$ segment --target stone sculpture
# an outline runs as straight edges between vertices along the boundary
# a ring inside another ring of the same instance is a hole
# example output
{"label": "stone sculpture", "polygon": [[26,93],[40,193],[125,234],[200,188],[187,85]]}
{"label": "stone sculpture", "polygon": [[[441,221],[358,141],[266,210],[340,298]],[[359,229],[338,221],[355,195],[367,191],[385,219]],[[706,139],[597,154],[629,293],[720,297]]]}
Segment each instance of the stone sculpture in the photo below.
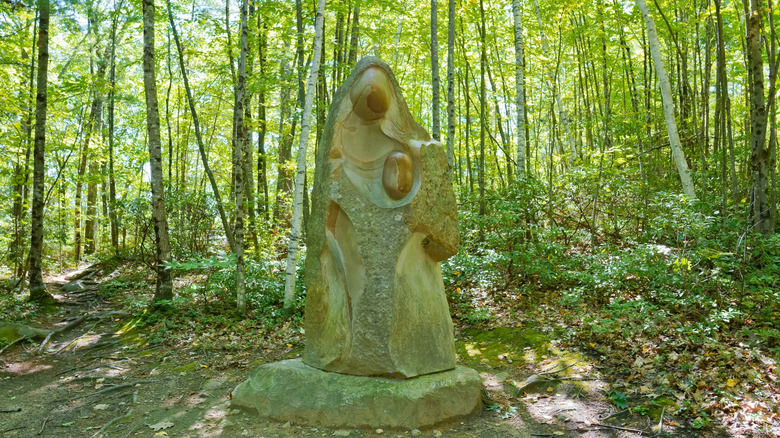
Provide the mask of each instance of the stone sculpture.
{"label": "stone sculpture", "polygon": [[451,321],[444,291],[439,262],[456,254],[459,242],[456,203],[450,180],[445,152],[412,117],[389,67],[378,59],[369,57],[362,59],[334,99],[318,153],[309,226],[306,266],[307,303],[305,317],[307,340],[304,362],[313,367],[347,374],[404,378],[455,368],[455,355]]}
{"label": "stone sculpture", "polygon": [[261,416],[306,424],[334,427],[356,427],[423,428],[462,417],[479,409],[481,381],[476,371],[456,365],[452,325],[441,276],[440,262],[456,253],[459,243],[456,204],[443,147],[413,120],[390,68],[376,57],[362,58],[334,97],[317,154],[309,227],[306,266],[307,303],[305,312],[306,346],[303,358],[262,365],[233,391],[233,406],[256,410]]}

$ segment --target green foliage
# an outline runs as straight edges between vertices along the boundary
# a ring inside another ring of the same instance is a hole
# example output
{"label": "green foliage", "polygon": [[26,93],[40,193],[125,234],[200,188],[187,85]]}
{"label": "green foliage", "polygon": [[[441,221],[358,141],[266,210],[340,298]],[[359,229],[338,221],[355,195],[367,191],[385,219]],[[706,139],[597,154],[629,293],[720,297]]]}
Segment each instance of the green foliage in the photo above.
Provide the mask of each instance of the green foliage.
{"label": "green foliage", "polygon": [[[285,261],[268,257],[263,260],[258,260],[250,257],[245,260],[246,278],[246,291],[248,307],[256,316],[269,324],[275,324],[282,316]],[[235,275],[236,263],[234,255],[228,256],[221,255],[181,262],[175,261],[169,264],[170,269],[181,272],[201,272],[206,274],[206,281],[202,284],[193,284],[179,292],[180,296],[198,303],[206,308],[217,302],[228,302],[235,305]],[[303,281],[298,281],[296,285],[295,314],[300,315],[305,304],[305,295]],[[300,257],[297,268],[299,279],[304,277],[304,259]]]}
{"label": "green foliage", "polygon": [[628,409],[628,403],[627,398],[625,394],[619,391],[611,390],[607,394],[610,399],[615,406],[619,409]]}

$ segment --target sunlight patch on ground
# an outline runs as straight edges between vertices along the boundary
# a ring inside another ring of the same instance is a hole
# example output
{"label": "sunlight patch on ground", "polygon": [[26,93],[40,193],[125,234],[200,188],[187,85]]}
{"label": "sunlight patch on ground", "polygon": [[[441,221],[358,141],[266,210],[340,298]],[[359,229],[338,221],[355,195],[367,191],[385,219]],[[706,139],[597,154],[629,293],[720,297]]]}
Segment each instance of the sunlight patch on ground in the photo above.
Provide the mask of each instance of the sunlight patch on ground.
{"label": "sunlight patch on ground", "polygon": [[14,362],[5,364],[5,369],[2,371],[19,376],[32,374],[52,369],[51,365],[42,364],[31,362]]}

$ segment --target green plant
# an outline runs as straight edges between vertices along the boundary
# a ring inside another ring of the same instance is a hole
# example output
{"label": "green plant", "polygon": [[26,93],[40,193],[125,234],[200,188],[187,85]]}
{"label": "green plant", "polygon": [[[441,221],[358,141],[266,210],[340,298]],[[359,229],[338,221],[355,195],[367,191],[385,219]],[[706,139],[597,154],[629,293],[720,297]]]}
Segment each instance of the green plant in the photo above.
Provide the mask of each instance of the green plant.
{"label": "green plant", "polygon": [[699,416],[695,418],[692,422],[691,427],[699,430],[709,428],[711,424],[709,416],[705,412],[701,412]]}
{"label": "green plant", "polygon": [[614,405],[619,409],[627,409],[628,407],[627,398],[625,394],[619,391],[614,390],[610,390],[607,395]]}

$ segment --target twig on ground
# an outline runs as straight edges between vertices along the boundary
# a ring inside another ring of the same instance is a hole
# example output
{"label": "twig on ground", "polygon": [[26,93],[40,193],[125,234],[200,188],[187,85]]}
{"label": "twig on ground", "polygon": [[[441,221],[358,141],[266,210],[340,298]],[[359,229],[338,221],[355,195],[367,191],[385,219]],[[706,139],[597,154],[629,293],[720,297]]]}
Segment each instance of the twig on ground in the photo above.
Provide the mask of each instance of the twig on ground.
{"label": "twig on ground", "polygon": [[14,427],[2,430],[0,433],[4,434],[5,433],[13,431],[27,428],[27,426],[17,426],[15,427]]}
{"label": "twig on ground", "polygon": [[37,435],[40,435],[43,431],[48,420],[48,417],[46,417],[43,422],[41,426],[41,427],[37,433]]}
{"label": "twig on ground", "polygon": [[546,371],[538,373],[538,375],[547,375],[556,374],[574,366],[580,362],[576,361],[571,364],[564,367],[558,370]]}
{"label": "twig on ground", "polygon": [[12,346],[16,344],[24,341],[28,339],[31,339],[31,337],[21,337],[10,343],[1,349],[0,350],[0,354],[1,354],[7,349]]}
{"label": "twig on ground", "polygon": [[628,411],[628,409],[624,409],[624,410],[619,411],[611,414],[601,419],[603,421],[608,419],[619,415]]}
{"label": "twig on ground", "polygon": [[100,428],[100,430],[94,434],[93,434],[91,438],[94,438],[104,433],[105,433],[112,424],[117,421],[128,417],[132,414],[134,408],[130,408],[128,412],[124,415],[113,418]]}
{"label": "twig on ground", "polygon": [[141,379],[118,385],[108,387],[92,394],[83,395],[76,398],[72,400],[77,400],[83,398],[89,397],[129,387],[135,386],[136,384],[157,382],[159,380],[153,379]]}
{"label": "twig on ground", "polygon": [[100,379],[113,380],[118,380],[123,378],[124,377],[112,376],[78,376],[80,377],[75,377],[68,381],[68,383],[84,380],[96,380]]}
{"label": "twig on ground", "polygon": [[0,410],[0,413],[11,413],[20,412],[23,410],[20,408],[14,408],[16,409],[12,409],[4,410],[6,409]]}
{"label": "twig on ground", "polygon": [[612,429],[641,434],[643,434],[642,430],[628,428],[617,426],[600,423],[592,423],[593,426],[603,427]]}
{"label": "twig on ground", "polygon": [[660,436],[663,432],[663,420],[666,406],[663,406],[658,425],[658,432],[657,436]]}
{"label": "twig on ground", "polygon": [[44,348],[54,334],[62,332],[71,328],[79,324],[89,316],[88,314],[85,314],[77,318],[66,325],[62,327],[52,330],[47,336],[38,348],[37,353],[40,355]]}

